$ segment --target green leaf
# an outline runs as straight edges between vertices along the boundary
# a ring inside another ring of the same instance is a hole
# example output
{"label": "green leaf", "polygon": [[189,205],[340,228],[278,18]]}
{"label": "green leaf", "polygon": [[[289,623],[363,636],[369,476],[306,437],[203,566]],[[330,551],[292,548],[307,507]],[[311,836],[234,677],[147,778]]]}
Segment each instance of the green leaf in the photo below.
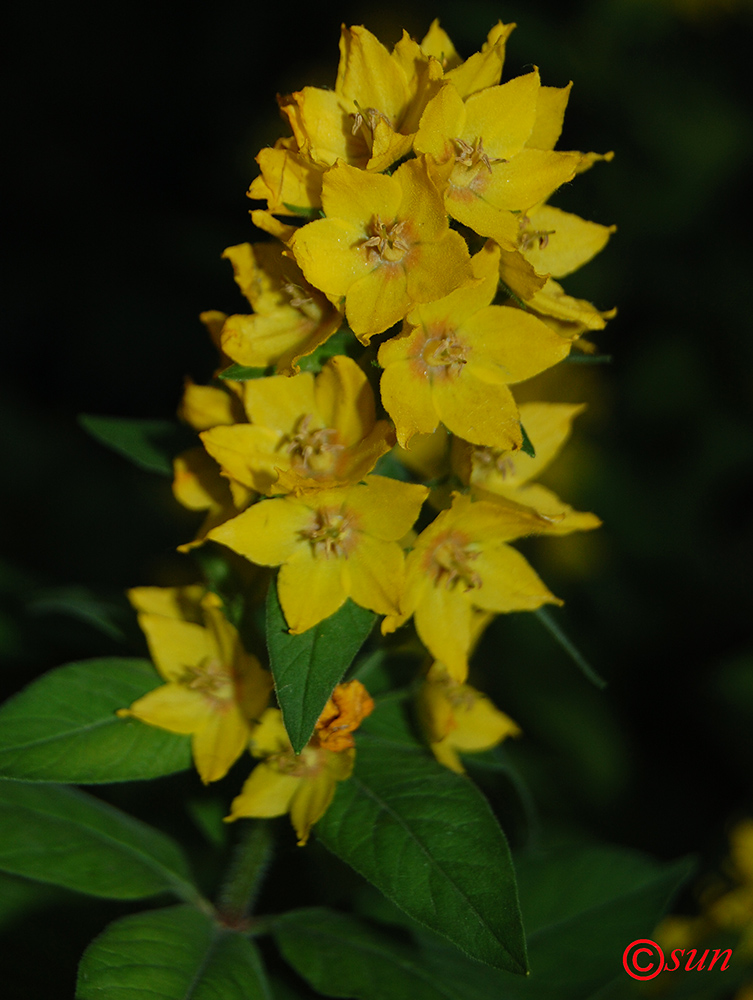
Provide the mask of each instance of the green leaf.
{"label": "green leaf", "polygon": [[0,783],[0,870],[97,896],[116,899],[137,899],[169,891],[186,901],[197,901],[200,895],[192,883],[185,860],[178,846],[167,836],[84,792],[56,785],[34,785],[8,781]]}
{"label": "green leaf", "polygon": [[381,1000],[388,995],[391,1000],[446,1000],[460,995],[446,991],[441,981],[423,968],[418,951],[350,915],[346,916],[323,908],[312,908],[289,912],[275,921],[271,929],[274,938],[284,958],[311,986],[328,996],[361,1000]]}
{"label": "green leaf", "polygon": [[415,920],[447,938],[476,960],[521,974],[527,967],[524,936],[518,904],[515,877],[506,840],[484,797],[468,779],[439,765],[411,735],[398,700],[384,700],[358,732],[355,770],[350,779],[339,784],[333,802],[314,830],[330,851],[337,854]]}
{"label": "green leaf", "polygon": [[191,765],[190,737],[168,732],[135,719],[115,716],[116,709],[125,708],[162,682],[153,665],[144,659],[102,658],[62,666],[44,675],[0,707],[0,777],[22,780],[88,784],[149,779],[188,769]]}
{"label": "green leaf", "polygon": [[104,600],[86,587],[72,585],[39,590],[33,593],[27,603],[27,611],[33,615],[55,614],[78,619],[111,638],[117,640],[123,640],[124,632],[118,620],[125,621],[125,607],[114,602]]}
{"label": "green leaf", "polygon": [[317,219],[323,217],[324,213],[321,209],[313,206],[298,206],[287,203],[283,203],[285,208],[296,216],[305,218],[309,220]]}
{"label": "green leaf", "polygon": [[172,459],[176,454],[196,443],[194,435],[187,429],[172,421],[99,416],[80,414],[78,418],[79,425],[97,440],[145,470],[169,476],[173,475]]}
{"label": "green leaf", "polygon": [[596,672],[565,633],[548,610],[540,608],[534,611],[535,615],[579,668],[586,678],[598,688],[602,690],[607,687],[607,682]]}
{"label": "green leaf", "polygon": [[309,371],[315,374],[321,371],[324,364],[332,357],[339,355],[348,355],[352,357],[358,353],[362,353],[363,347],[348,326],[344,325],[309,354],[299,359],[298,364],[301,371]]}
{"label": "green leaf", "polygon": [[257,947],[248,938],[218,925],[206,914],[185,905],[131,915],[114,922],[89,945],[79,965],[76,1000],[220,1000],[273,1000]]}
{"label": "green leaf", "polygon": [[594,365],[612,363],[613,357],[607,354],[599,355],[594,355],[571,351],[569,355],[562,360],[567,363]]}
{"label": "green leaf", "polygon": [[276,584],[269,587],[266,609],[266,631],[270,665],[285,726],[295,752],[300,753],[311,737],[316,722],[332,692],[355,657],[376,621],[376,615],[348,600],[336,613],[316,626],[299,635],[290,635],[279,601]]}
{"label": "green leaf", "polygon": [[523,453],[534,459],[536,454],[535,448],[528,435],[522,423],[521,422],[520,427],[522,438],[522,442],[521,449]]}
{"label": "green leaf", "polygon": [[274,373],[274,367],[261,368],[244,366],[236,363],[230,366],[219,373],[217,377],[223,380],[244,381],[262,378]]}
{"label": "green leaf", "polygon": [[634,852],[611,847],[563,848],[550,853],[539,853],[519,858],[518,871],[521,904],[528,935],[530,974],[526,979],[479,966],[437,938],[419,931],[421,967],[444,983],[449,995],[468,1000],[487,1000],[498,997],[508,1000],[593,1000],[614,981],[615,971],[621,969],[621,957],[627,945],[640,936],[649,938],[670,897],[692,870],[687,860],[665,866]]}

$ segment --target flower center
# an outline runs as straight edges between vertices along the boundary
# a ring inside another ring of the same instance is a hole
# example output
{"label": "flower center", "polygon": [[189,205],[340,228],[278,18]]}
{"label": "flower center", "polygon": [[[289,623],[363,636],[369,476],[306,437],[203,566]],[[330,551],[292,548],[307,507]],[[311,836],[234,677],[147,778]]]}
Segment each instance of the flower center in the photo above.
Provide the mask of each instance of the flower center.
{"label": "flower center", "polygon": [[422,353],[423,359],[430,368],[443,368],[449,373],[456,375],[460,373],[467,362],[462,342],[452,333],[447,333],[440,337],[433,337],[427,341]]}
{"label": "flower center", "polygon": [[337,456],[343,450],[343,445],[337,443],[337,430],[333,428],[311,428],[313,418],[311,414],[305,414],[297,421],[294,433],[283,438],[278,447],[290,455],[293,467],[303,471],[306,475],[313,476],[331,471]]}
{"label": "flower center", "polygon": [[300,537],[304,540],[309,542],[315,557],[329,558],[333,557],[338,558],[346,557],[353,546],[355,539],[354,532],[350,517],[340,511],[322,507],[314,513],[314,519],[312,525],[300,532]]}
{"label": "flower center", "polygon": [[400,261],[411,248],[411,243],[409,239],[408,224],[406,220],[384,223],[378,214],[373,217],[368,229],[369,236],[362,244],[367,250],[369,262],[379,261],[393,263]]}
{"label": "flower center", "polygon": [[481,576],[471,568],[471,563],[478,557],[479,552],[473,544],[467,542],[466,536],[458,532],[446,534],[438,540],[430,554],[428,562],[428,569],[437,587],[443,585],[449,590],[461,583],[466,591],[482,587]]}
{"label": "flower center", "polygon": [[367,141],[371,140],[378,121],[382,119],[394,132],[394,127],[391,121],[384,113],[373,107],[362,109],[357,101],[353,101],[357,109],[356,114],[350,114],[353,119],[353,124],[351,130],[352,135],[356,135],[362,130],[368,130]]}
{"label": "flower center", "polygon": [[234,700],[235,690],[233,679],[229,671],[219,659],[206,657],[197,666],[186,667],[180,682],[191,690],[198,692],[208,699],[215,702],[225,702]]}
{"label": "flower center", "polygon": [[509,452],[485,446],[474,447],[472,458],[473,464],[481,469],[485,473],[496,471],[504,479],[514,476],[516,471],[515,464]]}
{"label": "flower center", "polygon": [[306,747],[298,756],[291,750],[267,757],[265,763],[280,773],[303,778],[310,778],[319,773],[324,765],[324,758],[322,753],[318,748]]}
{"label": "flower center", "polygon": [[521,251],[525,252],[533,249],[538,241],[538,247],[541,251],[547,247],[549,240],[549,236],[555,233],[555,230],[546,231],[542,230],[534,230],[531,226],[530,219],[524,214],[519,220],[519,226],[521,231],[518,237],[518,246]]}
{"label": "flower center", "polygon": [[455,162],[467,168],[472,168],[481,163],[491,174],[492,164],[497,163],[508,162],[500,158],[490,157],[483,147],[483,139],[479,135],[471,145],[464,140],[456,137],[452,140],[456,147],[455,158]]}

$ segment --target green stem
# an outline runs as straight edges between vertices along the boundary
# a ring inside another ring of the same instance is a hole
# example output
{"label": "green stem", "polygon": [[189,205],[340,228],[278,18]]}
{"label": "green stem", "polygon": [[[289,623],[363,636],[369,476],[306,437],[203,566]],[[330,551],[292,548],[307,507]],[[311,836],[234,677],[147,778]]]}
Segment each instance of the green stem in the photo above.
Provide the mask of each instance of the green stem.
{"label": "green stem", "polygon": [[247,919],[252,910],[271,859],[273,843],[269,824],[264,820],[245,820],[243,824],[241,834],[219,895],[218,910],[221,921],[228,926],[235,927],[241,926]]}

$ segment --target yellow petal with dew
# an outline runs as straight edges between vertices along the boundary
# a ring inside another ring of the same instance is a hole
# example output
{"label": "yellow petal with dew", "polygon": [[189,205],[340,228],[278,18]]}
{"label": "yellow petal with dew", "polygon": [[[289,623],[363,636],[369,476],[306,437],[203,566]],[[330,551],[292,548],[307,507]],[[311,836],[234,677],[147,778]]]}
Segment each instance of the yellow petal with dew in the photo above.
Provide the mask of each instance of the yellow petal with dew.
{"label": "yellow petal with dew", "polygon": [[370,219],[363,223],[337,218],[324,218],[310,223],[298,229],[289,244],[298,264],[309,282],[329,295],[344,296],[354,283],[370,273],[374,267],[363,244],[367,240],[366,226]]}
{"label": "yellow petal with dew", "polygon": [[359,529],[366,534],[385,541],[399,541],[410,529],[418,517],[423,503],[428,495],[428,488],[422,485],[406,483],[385,476],[369,475],[363,483],[350,488],[347,495],[347,505],[358,517]]}
{"label": "yellow petal with dew", "polygon": [[415,239],[422,244],[441,240],[448,230],[448,223],[441,194],[434,183],[425,157],[412,159],[401,165],[392,177],[400,184],[401,196],[397,214],[400,219],[412,220],[416,230]]}
{"label": "yellow petal with dew", "polygon": [[525,147],[507,163],[493,164],[487,176],[483,176],[483,183],[479,185],[478,196],[498,209],[525,211],[547,198],[562,185],[574,177],[581,155],[577,153],[539,150]]}
{"label": "yellow petal with dew", "polygon": [[226,822],[244,818],[271,818],[286,814],[289,810],[293,797],[304,779],[298,776],[282,773],[264,762],[260,762],[254,769],[244,784],[240,793],[232,802],[230,816],[226,817]]}
{"label": "yellow petal with dew", "polygon": [[[439,417],[433,401],[431,386],[426,376],[416,369],[416,362],[411,359],[395,361],[387,364],[381,378],[380,387],[382,402],[395,424],[398,441],[403,448],[409,448],[411,439],[417,434],[430,434],[438,427]],[[380,348],[380,364],[382,350],[393,342],[389,342]]]}
{"label": "yellow petal with dew", "polygon": [[[347,292],[346,303],[346,317],[351,328],[363,343],[368,343],[370,337],[383,332],[403,318],[408,311],[412,303],[407,287],[407,277],[405,267],[401,262],[379,264],[352,284]],[[415,252],[420,252],[424,248],[418,247]]]}
{"label": "yellow petal with dew", "polygon": [[408,297],[411,302],[428,302],[448,294],[472,279],[467,244],[461,235],[453,230],[449,230],[442,239],[436,242],[421,244],[418,248],[417,260],[415,264],[406,268]]}
{"label": "yellow petal with dew", "polygon": [[397,126],[410,98],[404,73],[385,47],[372,33],[362,26],[354,26],[349,29],[342,27],[340,43],[340,59],[335,87],[336,93],[355,105],[356,100],[364,110],[372,108],[384,114]]}
{"label": "yellow petal with dew", "polygon": [[482,360],[487,361],[498,369],[505,382],[514,383],[525,380],[552,366],[568,355],[571,346],[538,318],[522,310],[504,306],[491,306],[479,311],[465,322],[463,332],[464,336],[473,347],[473,366],[481,366]]}
{"label": "yellow petal with dew", "polygon": [[518,449],[522,442],[518,411],[512,394],[505,384],[495,384],[477,377],[477,371],[469,363],[457,378],[438,381],[432,386],[432,398],[442,423],[453,433],[475,444],[507,449]]}
{"label": "yellow petal with dew", "polygon": [[465,104],[466,120],[462,135],[471,145],[481,137],[486,155],[493,159],[508,160],[520,152],[530,135],[535,119],[540,83],[538,70],[531,73],[514,78],[503,85],[489,88],[470,96]]}
{"label": "yellow petal with dew", "polygon": [[461,136],[465,130],[466,110],[462,97],[451,83],[445,83],[424,110],[414,142],[414,146],[417,152],[431,155],[437,163],[443,163],[454,159],[457,150],[453,140]]}
{"label": "yellow petal with dew", "polygon": [[325,173],[322,192],[323,206],[327,219],[339,219],[356,226],[364,227],[369,224],[373,217],[378,216],[385,222],[393,220],[397,214],[402,195],[401,188],[394,176],[366,173],[341,161]]}

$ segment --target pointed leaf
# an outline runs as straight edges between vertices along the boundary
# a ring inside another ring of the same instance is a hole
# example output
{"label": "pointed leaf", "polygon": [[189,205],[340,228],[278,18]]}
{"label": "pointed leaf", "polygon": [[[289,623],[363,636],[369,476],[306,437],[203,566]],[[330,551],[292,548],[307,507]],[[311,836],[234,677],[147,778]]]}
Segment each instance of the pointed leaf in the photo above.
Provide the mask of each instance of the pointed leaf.
{"label": "pointed leaf", "polygon": [[614,981],[625,946],[638,937],[650,937],[671,896],[692,870],[686,860],[663,866],[638,853],[608,846],[567,848],[550,853],[538,851],[520,859],[518,869],[521,904],[528,935],[531,974],[526,979],[474,963],[437,937],[419,930],[420,962],[426,973],[442,981],[449,996],[465,1000],[487,1000],[498,997],[508,1000],[581,1000],[602,995],[598,991]]}
{"label": "pointed leaf", "polygon": [[187,429],[172,421],[99,416],[82,414],[78,418],[79,425],[101,443],[122,455],[138,466],[148,471],[173,476],[172,458],[181,451],[195,444],[195,437]]}
{"label": "pointed leaf", "polygon": [[413,737],[396,700],[384,701],[358,732],[354,774],[338,786],[333,802],[314,830],[327,847],[353,867],[410,916],[445,937],[476,960],[521,974],[527,969],[526,953],[513,868],[507,842],[484,797],[468,779],[440,766]]}
{"label": "pointed leaf", "polygon": [[180,849],[169,837],[86,793],[57,785],[35,785],[8,781],[0,783],[0,870],[102,897],[117,899],[137,899],[168,891],[183,899],[193,901],[199,897]]}
{"label": "pointed leaf", "polygon": [[266,631],[270,665],[285,726],[295,752],[300,753],[311,737],[316,722],[332,692],[355,657],[376,621],[376,615],[348,600],[337,612],[314,627],[298,635],[290,635],[278,598],[276,585],[271,585],[268,592],[266,612]]}
{"label": "pointed leaf", "polygon": [[86,784],[155,778],[187,769],[191,766],[190,737],[168,732],[133,719],[120,718],[114,714],[162,683],[153,665],[144,659],[102,658],[62,666],[44,675],[0,707],[0,777],[31,781],[51,781]]}
{"label": "pointed leaf", "polygon": [[221,927],[208,915],[191,907],[179,906],[161,910],[131,915],[114,922],[89,945],[79,965],[76,1000],[236,1000],[273,1000],[258,950],[253,942],[237,933]]}
{"label": "pointed leaf", "polygon": [[355,918],[321,908],[290,911],[273,923],[272,934],[284,958],[311,986],[330,997],[353,998],[357,1000],[383,1000],[388,989],[389,1000],[463,1000],[459,994],[445,991],[442,980],[423,969],[418,951]]}

